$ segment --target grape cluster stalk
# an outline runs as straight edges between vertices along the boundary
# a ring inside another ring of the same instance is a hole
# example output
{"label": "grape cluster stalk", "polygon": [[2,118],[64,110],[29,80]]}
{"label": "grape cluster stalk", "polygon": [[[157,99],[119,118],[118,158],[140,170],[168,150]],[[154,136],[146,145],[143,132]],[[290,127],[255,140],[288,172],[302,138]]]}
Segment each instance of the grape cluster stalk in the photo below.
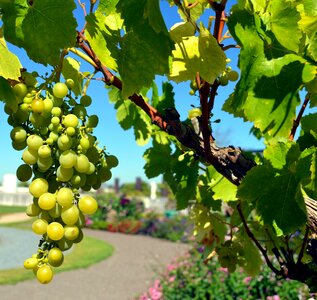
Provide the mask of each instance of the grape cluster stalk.
{"label": "grape cluster stalk", "polygon": [[13,128],[10,133],[13,148],[18,151],[22,151],[22,163],[17,169],[16,174],[18,179],[23,182],[31,180],[29,191],[33,198],[33,203],[27,207],[26,214],[31,217],[36,217],[31,227],[34,233],[43,236],[40,240],[37,253],[24,261],[24,267],[33,271],[40,283],[47,284],[53,279],[53,267],[59,267],[64,261],[64,252],[83,239],[82,229],[85,224],[85,216],[95,213],[98,207],[97,201],[90,195],[80,195],[80,190],[88,192],[92,189],[99,189],[102,183],[107,181],[112,177],[111,168],[118,166],[118,159],[113,155],[108,154],[105,148],[99,148],[97,140],[93,133],[94,128],[98,125],[98,116],[87,114],[87,109],[93,101],[89,95],[83,95],[78,99],[74,97],[71,90],[74,85],[73,79],[68,79],[64,82],[45,82],[38,86],[36,77],[37,75],[24,72],[21,82],[13,84],[12,90],[16,100],[15,105],[5,105],[5,111],[8,115],[8,122]]}

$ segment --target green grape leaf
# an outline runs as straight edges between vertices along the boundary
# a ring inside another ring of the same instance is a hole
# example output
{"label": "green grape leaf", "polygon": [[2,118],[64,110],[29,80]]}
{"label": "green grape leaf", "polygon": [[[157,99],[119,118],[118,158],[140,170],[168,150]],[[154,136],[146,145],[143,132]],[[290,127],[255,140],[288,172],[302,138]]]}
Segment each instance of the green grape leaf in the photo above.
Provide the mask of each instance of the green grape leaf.
{"label": "green grape leaf", "polygon": [[226,111],[240,117],[243,115],[244,119],[253,122],[255,127],[260,129],[265,134],[276,137],[288,137],[296,114],[296,106],[300,103],[298,92],[302,84],[302,74],[305,64],[305,60],[295,54],[291,54],[278,43],[276,39],[272,39],[263,33],[261,20],[256,14],[252,15],[245,11],[235,10],[229,19],[228,26],[232,34],[242,48],[239,59],[239,64],[241,71],[241,76],[234,93],[227,101],[223,108]]}
{"label": "green grape leaf", "polygon": [[192,36],[194,36],[195,32],[195,28],[191,22],[180,22],[182,23],[177,23],[172,26],[170,30],[170,35],[174,42],[176,43],[180,43],[182,42],[182,38]]}
{"label": "green grape leaf", "polygon": [[283,232],[285,234],[293,232],[306,223],[306,210],[300,188],[300,180],[296,175],[296,171],[291,170],[278,176],[271,165],[266,164],[255,167],[250,170],[242,182],[238,189],[237,196],[244,201],[251,201],[256,202],[256,207],[258,214],[262,217],[265,224],[273,226],[274,221]]}
{"label": "green grape leaf", "polygon": [[116,11],[116,6],[120,0],[100,0],[98,7],[98,11],[99,11],[106,14],[110,14]]}
{"label": "green grape leaf", "polygon": [[176,44],[176,49],[172,51],[172,56],[173,54],[170,70],[169,78],[177,82],[193,80],[198,72],[202,78],[211,83],[225,70],[226,64],[226,56],[218,44],[215,38],[210,34],[208,30],[202,28],[199,37],[194,36],[183,38],[181,42]]}
{"label": "green grape leaf", "polygon": [[26,50],[29,57],[33,60],[45,65],[49,64],[54,66],[58,64],[61,50],[62,49],[74,46],[76,42],[76,31],[77,23],[73,15],[72,11],[76,8],[75,3],[71,0],[54,0],[54,2],[49,0],[33,1],[32,5],[28,6],[26,1],[17,0],[6,8],[4,8],[3,15],[4,33],[6,40]]}
{"label": "green grape leaf", "polygon": [[163,92],[161,96],[158,95],[158,89],[155,83],[153,83],[154,85],[153,84],[152,104],[161,114],[165,114],[165,109],[175,107],[175,105],[173,87],[169,82],[162,82],[162,92]]}
{"label": "green grape leaf", "polygon": [[270,14],[269,25],[270,28],[281,45],[286,48],[291,50],[298,53],[300,41],[302,36],[302,33],[298,26],[298,22],[300,19],[300,14],[297,9],[293,2],[289,1],[271,0],[268,6],[268,13]]}
{"label": "green grape leaf", "polygon": [[210,220],[211,225],[213,232],[217,239],[217,243],[223,243],[226,235],[228,231],[228,229],[226,225],[226,221],[223,216],[217,213],[211,213]]}
{"label": "green grape leaf", "polygon": [[22,66],[17,56],[14,54],[8,49],[5,41],[2,34],[2,30],[0,27],[0,76],[5,77],[3,78],[17,80],[20,76],[21,75],[20,70]]}
{"label": "green grape leaf", "polygon": [[[193,21],[195,21],[201,17],[201,16],[204,12],[205,8],[208,3],[205,1],[198,1],[201,3],[199,3],[194,7],[187,11],[187,13],[185,13],[185,11],[184,7],[179,7],[178,12],[181,18],[185,21],[186,21],[190,18]],[[196,0],[188,0],[187,3],[190,4],[197,2]]]}
{"label": "green grape leaf", "polygon": [[18,106],[18,102],[8,81],[4,78],[0,76],[0,100],[6,103],[7,106],[14,112],[17,110]]}
{"label": "green grape leaf", "polygon": [[119,37],[112,33],[105,25],[106,21],[106,17],[101,13],[97,11],[93,14],[86,16],[87,25],[85,33],[90,45],[102,63],[109,68],[117,72],[118,67],[117,63],[118,51],[117,45],[119,41]]}
{"label": "green grape leaf", "polygon": [[158,176],[164,173],[171,168],[171,147],[168,145],[164,145],[156,143],[158,142],[153,141],[153,147],[150,148],[145,151],[143,157],[144,158],[146,162],[144,166],[145,173],[148,178],[153,178]]}
{"label": "green grape leaf", "polygon": [[164,32],[166,35],[167,31],[164,20],[161,13],[157,13],[160,12],[159,0],[147,0],[145,7],[143,16],[148,19],[149,25],[153,28],[156,33]]}
{"label": "green grape leaf", "polygon": [[83,86],[83,80],[84,76],[79,72],[80,68],[80,62],[70,57],[66,57],[68,58],[64,58],[63,62],[62,75],[63,75],[65,79],[72,79],[74,82],[74,86],[72,90],[76,96],[77,96],[81,95]]}
{"label": "green grape leaf", "polygon": [[224,177],[218,172],[217,172],[213,166],[208,166],[207,171],[208,185],[213,194],[212,196],[214,200],[220,200],[228,202],[229,201],[237,200],[236,195],[237,191],[237,187]]}
{"label": "green grape leaf", "polygon": [[309,114],[301,118],[300,124],[303,131],[309,133],[312,131],[315,133],[317,133],[317,113],[313,113],[315,114]]}

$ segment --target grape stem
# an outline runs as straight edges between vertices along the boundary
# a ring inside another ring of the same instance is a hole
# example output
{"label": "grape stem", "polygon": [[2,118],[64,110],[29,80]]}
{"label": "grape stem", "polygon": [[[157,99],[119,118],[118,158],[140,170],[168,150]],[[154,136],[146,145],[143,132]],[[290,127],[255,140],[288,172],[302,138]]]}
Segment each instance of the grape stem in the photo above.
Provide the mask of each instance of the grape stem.
{"label": "grape stem", "polygon": [[310,101],[310,94],[309,92],[306,96],[301,108],[296,119],[294,120],[293,125],[291,132],[289,136],[289,140],[293,141],[296,133],[296,131],[300,123],[300,121],[307,106],[309,101]]}

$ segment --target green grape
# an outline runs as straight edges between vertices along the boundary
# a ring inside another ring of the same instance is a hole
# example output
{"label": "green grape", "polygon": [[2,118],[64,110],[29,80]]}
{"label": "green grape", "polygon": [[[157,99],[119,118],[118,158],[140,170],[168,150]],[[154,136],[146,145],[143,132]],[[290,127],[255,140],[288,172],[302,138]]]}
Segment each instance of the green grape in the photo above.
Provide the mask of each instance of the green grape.
{"label": "green grape", "polygon": [[40,207],[37,205],[33,203],[29,205],[28,205],[26,209],[26,214],[31,217],[34,217],[39,215],[41,211]]}
{"label": "green grape", "polygon": [[95,184],[96,182],[97,184],[97,176],[94,172],[93,174],[91,174],[87,176],[86,177],[86,184],[90,185],[91,186]]}
{"label": "green grape", "polygon": [[76,115],[74,114],[69,114],[65,116],[63,120],[63,125],[66,127],[77,127],[79,123],[79,121]]}
{"label": "green grape", "polygon": [[43,178],[37,178],[33,180],[29,186],[29,191],[35,198],[39,198],[40,196],[48,191],[48,181]]}
{"label": "green grape", "polygon": [[55,142],[58,140],[59,136],[58,132],[54,131],[51,131],[49,135],[49,139],[50,138]]}
{"label": "green grape", "polygon": [[57,194],[57,200],[58,204],[59,204],[64,208],[68,208],[72,206],[73,204],[74,197],[73,193],[71,189],[66,187],[61,187],[63,188],[60,188]]}
{"label": "green grape", "polygon": [[84,236],[82,231],[83,230],[79,229],[79,233],[77,238],[73,240],[73,243],[77,243],[81,242]]}
{"label": "green grape", "polygon": [[90,191],[92,187],[92,186],[86,183],[85,185],[81,186],[81,189],[84,191]]}
{"label": "green grape", "polygon": [[57,241],[57,245],[58,247],[61,251],[65,251],[69,250],[72,246],[73,245],[73,241],[68,240],[64,238],[60,239],[62,240]]}
{"label": "green grape", "polygon": [[57,203],[56,204],[53,208],[49,210],[49,215],[53,218],[57,218],[61,216],[62,206]]}
{"label": "green grape", "polygon": [[75,84],[73,79],[69,78],[70,79],[66,79],[65,83],[66,85],[69,89],[73,89],[74,85]]}
{"label": "green grape", "polygon": [[69,127],[67,128],[66,128],[65,132],[68,136],[72,136],[75,135],[76,131],[77,130],[73,127]]}
{"label": "green grape", "polygon": [[97,179],[96,184],[95,182],[92,186],[93,189],[97,190],[101,187],[101,183],[102,183],[100,178],[97,176]]}
{"label": "green grape", "polygon": [[32,103],[33,97],[31,96],[25,95],[27,96],[23,98],[23,103],[27,104],[31,104]]}
{"label": "green grape", "polygon": [[26,141],[27,141],[28,148],[32,150],[38,150],[43,144],[43,139],[39,136],[35,134],[33,134],[29,136]]}
{"label": "green grape", "polygon": [[49,115],[49,116],[51,115],[51,111],[53,107],[53,101],[49,98],[45,98],[43,101],[44,106],[43,113]]}
{"label": "green grape", "polygon": [[48,223],[46,220],[42,219],[39,219],[35,220],[32,224],[32,229],[35,234],[41,235],[45,234],[47,229]]}
{"label": "green grape", "polygon": [[86,223],[86,219],[84,214],[80,211],[79,214],[79,218],[77,223],[76,224],[76,225],[79,229],[85,227]]}
{"label": "green grape", "polygon": [[119,161],[118,161],[117,157],[113,155],[110,155],[106,157],[106,162],[108,167],[110,168],[114,168],[114,167],[118,166]]}
{"label": "green grape", "polygon": [[62,152],[59,158],[59,162],[62,167],[65,168],[71,168],[75,166],[77,161],[77,157],[76,153],[72,150],[67,150],[63,152]]}
{"label": "green grape", "polygon": [[15,150],[20,151],[26,148],[27,146],[26,141],[22,142],[23,143],[18,143],[14,141],[12,142],[12,146]]}
{"label": "green grape", "polygon": [[224,75],[220,77],[219,80],[218,79],[220,85],[225,86],[227,85],[229,80],[227,75]]}
{"label": "green grape", "polygon": [[190,88],[195,91],[199,89],[198,88],[197,82],[198,81],[194,80],[190,82]]}
{"label": "green grape", "polygon": [[25,182],[32,178],[32,168],[27,164],[23,164],[19,166],[16,171],[16,175],[19,181]]}
{"label": "green grape", "polygon": [[190,90],[189,93],[189,95],[193,96],[194,94],[195,96],[195,91],[194,90]]}
{"label": "green grape", "polygon": [[70,180],[72,178],[73,174],[73,169],[71,168],[64,168],[61,166],[59,166],[56,172],[57,178],[58,180],[62,182],[66,182]]}
{"label": "green grape", "polygon": [[62,111],[60,107],[53,107],[51,111],[52,116],[59,117],[62,113]]}
{"label": "green grape", "polygon": [[87,112],[84,106],[82,105],[77,105],[73,108],[72,113],[75,115],[80,119],[82,119],[82,120],[86,118]]}
{"label": "green grape", "polygon": [[64,260],[64,256],[61,250],[57,247],[53,247],[53,248],[49,250],[47,258],[48,258],[48,262],[51,266],[56,267],[57,267],[61,266]]}
{"label": "green grape", "polygon": [[239,77],[239,76],[238,72],[234,71],[230,71],[228,74],[228,79],[231,81],[237,81]]}
{"label": "green grape", "polygon": [[52,157],[41,158],[39,157],[37,161],[37,165],[40,171],[44,172],[48,170],[52,165],[53,164],[53,160]]}
{"label": "green grape", "polygon": [[72,144],[72,139],[68,136],[65,134],[64,134],[60,136],[57,141],[58,146],[60,150],[67,150],[71,148]]}
{"label": "green grape", "polygon": [[98,116],[96,115],[92,115],[88,117],[88,120],[87,120],[85,125],[88,127],[94,128],[97,127],[99,120]]}
{"label": "green grape", "polygon": [[38,202],[39,207],[44,210],[49,210],[55,207],[56,203],[56,196],[54,194],[47,192],[45,193],[44,193],[39,197]]}
{"label": "green grape", "polygon": [[58,98],[64,98],[68,93],[68,89],[66,84],[61,82],[56,83],[53,87],[53,95]]}
{"label": "green grape", "polygon": [[24,128],[20,127],[16,127],[12,129],[10,133],[11,140],[17,143],[21,143],[25,141],[26,141],[27,135],[27,133]]}
{"label": "green grape", "polygon": [[96,211],[98,207],[98,203],[97,202],[93,197],[89,196],[84,196],[79,199],[78,206],[80,210],[83,214],[94,214]]}
{"label": "green grape", "polygon": [[79,234],[79,229],[78,227],[73,225],[73,226],[66,225],[64,228],[64,235],[65,239],[73,241],[74,240],[78,238]]}
{"label": "green grape", "polygon": [[43,145],[39,147],[38,150],[38,156],[41,158],[47,158],[51,156],[51,148],[47,145]]}
{"label": "green grape", "polygon": [[62,210],[61,217],[63,221],[66,225],[73,225],[78,221],[79,217],[79,211],[76,205],[73,205],[67,208],[63,208]]}
{"label": "green grape", "polygon": [[39,282],[43,284],[47,284],[48,283],[52,280],[53,276],[53,272],[50,266],[46,265],[41,265],[37,271],[36,275]]}
{"label": "green grape", "polygon": [[89,163],[89,168],[87,172],[85,172],[89,175],[93,174],[94,173],[96,169],[95,165],[90,162]]}
{"label": "green grape", "polygon": [[80,140],[80,142],[79,143],[82,148],[82,149],[86,150],[90,148],[90,144],[89,139],[85,137],[81,137]]}
{"label": "green grape", "polygon": [[82,96],[80,99],[80,103],[81,105],[86,107],[90,106],[92,102],[92,98],[90,96],[86,95]]}
{"label": "green grape", "polygon": [[25,163],[28,164],[34,164],[36,163],[38,159],[38,155],[36,150],[32,150],[28,148],[27,148],[23,151],[22,156],[22,158]]}
{"label": "green grape", "polygon": [[26,113],[26,117],[27,116],[25,120],[26,121],[28,117],[28,113],[30,110],[30,105],[25,103],[22,103],[19,107],[20,110]]}
{"label": "green grape", "polygon": [[71,179],[71,182],[74,187],[79,187],[82,181],[82,179],[80,175],[78,174],[74,174]]}
{"label": "green grape", "polygon": [[74,167],[75,167],[76,171],[78,171],[80,173],[87,173],[85,172],[89,171],[90,166],[88,158],[83,154],[78,154],[80,155],[77,155],[76,163]]}
{"label": "green grape", "polygon": [[17,98],[22,99],[25,97],[28,92],[27,87],[24,83],[19,83],[15,85],[14,84],[13,91],[14,93]]}
{"label": "green grape", "polygon": [[64,234],[64,228],[60,223],[56,222],[51,222],[47,227],[47,234],[50,239],[54,241],[57,241],[63,238]]}
{"label": "green grape", "polygon": [[31,104],[31,108],[34,113],[39,113],[39,114],[43,112],[44,110],[44,105],[43,100],[39,98],[36,98],[32,100]]}
{"label": "green grape", "polygon": [[38,260],[39,259],[35,258],[31,257],[33,258],[29,258],[25,260],[23,266],[24,264],[24,268],[29,269],[34,269],[38,264]]}

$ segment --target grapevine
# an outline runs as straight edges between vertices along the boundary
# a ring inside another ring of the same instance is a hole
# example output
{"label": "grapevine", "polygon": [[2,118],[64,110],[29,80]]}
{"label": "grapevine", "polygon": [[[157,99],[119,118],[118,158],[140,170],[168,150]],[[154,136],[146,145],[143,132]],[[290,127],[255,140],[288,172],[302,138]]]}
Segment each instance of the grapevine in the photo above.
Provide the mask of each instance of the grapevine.
{"label": "grapevine", "polygon": [[[98,147],[96,138],[92,133],[98,122],[98,116],[83,113],[83,107],[89,107],[92,101],[88,95],[83,95],[79,100],[73,97],[71,90],[74,80],[68,79],[64,82],[55,83],[50,80],[46,80],[41,84],[37,84],[37,79],[28,73],[22,73],[22,82],[14,84],[12,88],[17,100],[17,106],[15,110],[5,108],[8,115],[8,122],[13,127],[10,134],[13,147],[22,152],[23,163],[17,168],[17,176],[20,181],[24,182],[33,178],[29,186],[29,191],[33,197],[33,203],[28,206],[26,210],[27,215],[36,218],[33,222],[32,229],[34,233],[42,236],[37,253],[24,261],[24,268],[33,270],[40,283],[47,284],[53,279],[53,268],[58,267],[63,263],[64,257],[63,251],[70,249],[72,245],[80,242],[83,237],[82,229],[85,224],[85,215],[92,214],[98,209],[97,201],[90,195],[80,195],[80,189],[89,192],[91,188],[98,189],[104,181],[108,181],[111,177],[111,168],[117,166],[118,162],[115,156],[108,154],[105,150]],[[25,75],[34,84],[26,85]]]}
{"label": "grapevine", "polygon": [[[39,282],[46,283],[52,279],[52,269],[63,262],[63,251],[82,238],[83,215],[94,213],[98,203],[89,195],[79,195],[79,190],[88,191],[111,178],[111,169],[119,164],[117,158],[98,147],[93,132],[99,120],[97,115],[89,115],[88,111],[93,99],[85,93],[92,79],[106,84],[110,102],[117,111],[117,120],[124,130],[133,129],[137,143],[143,146],[152,140],[152,144],[144,153],[146,175],[151,178],[161,175],[174,193],[178,209],[189,209],[197,240],[205,245],[205,260],[218,258],[222,266],[232,271],[241,266],[250,275],[255,276],[261,271],[262,259],[279,278],[302,281],[313,291],[317,291],[315,258],[317,223],[316,159],[317,133],[315,108],[317,104],[316,4],[313,0],[285,1],[235,1],[234,5],[225,0],[169,0],[167,5],[157,0],[107,0],[78,2],[86,21],[80,29],[74,14],[77,2],[72,0],[55,0],[53,7],[50,0],[37,1],[5,1],[0,7],[3,24],[0,39],[1,44],[0,79],[0,99],[4,101],[9,124],[13,127],[10,134],[13,148],[22,152],[23,163],[17,168],[17,176],[22,182],[31,179],[30,192],[36,200],[27,209],[28,215],[37,217],[32,226],[34,232],[43,236],[37,254],[25,261],[25,267],[38,273]],[[265,149],[259,153],[249,153],[236,146],[219,147],[213,124],[223,122],[216,114],[216,107],[253,125],[251,132],[254,136],[265,141]],[[6,42],[25,49],[30,59],[41,64],[53,66],[53,74],[41,77],[37,72],[29,73],[22,66],[17,56],[6,47]],[[189,84],[186,94],[192,103],[183,121],[175,101],[174,87],[180,83]],[[161,92],[157,84],[158,76],[164,77]],[[222,96],[224,90],[232,91],[225,101]],[[82,61],[92,70],[81,66]],[[34,21],[39,29],[34,32]]]}

